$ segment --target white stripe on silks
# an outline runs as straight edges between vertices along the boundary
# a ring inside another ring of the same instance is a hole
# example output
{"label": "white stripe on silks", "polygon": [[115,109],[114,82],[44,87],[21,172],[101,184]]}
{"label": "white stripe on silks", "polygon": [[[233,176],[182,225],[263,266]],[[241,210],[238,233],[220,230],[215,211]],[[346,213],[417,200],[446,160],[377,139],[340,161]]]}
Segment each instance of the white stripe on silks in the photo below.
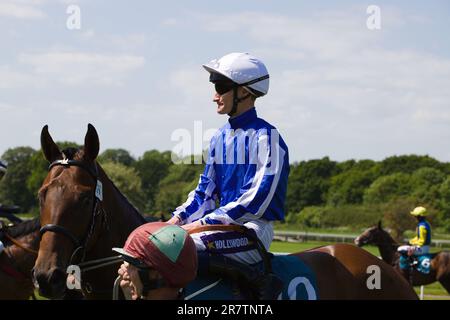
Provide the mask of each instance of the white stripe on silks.
{"label": "white stripe on silks", "polygon": [[239,224],[239,223],[235,221],[230,217],[226,214],[221,213],[218,214],[214,212],[212,212],[206,216],[207,218],[220,221],[221,223],[226,225],[231,224]]}
{"label": "white stripe on silks", "polygon": [[[238,205],[246,206],[246,204],[250,203],[255,196],[263,179],[265,171],[265,167],[269,157],[267,152],[267,157],[262,165],[258,160],[257,165],[257,169],[255,174],[253,180],[251,187],[245,192],[235,201],[229,203],[223,207],[223,210],[227,211],[232,209]],[[267,140],[267,136],[263,136],[266,138]]]}
{"label": "white stripe on silks", "polygon": [[176,215],[177,215],[183,212],[190,203],[191,205],[193,198],[194,200],[195,193],[195,189],[189,193],[188,198],[185,203],[184,202],[181,206],[177,207],[173,214]]}
{"label": "white stripe on silks", "polygon": [[276,169],[277,171],[276,175],[275,175],[268,195],[263,203],[258,210],[258,212],[254,215],[250,213],[245,214],[245,215],[238,219],[237,218],[238,222],[244,222],[250,220],[255,219],[255,216],[259,218],[264,214],[272,199],[278,185],[279,178],[280,178],[284,162],[284,157],[286,152],[280,147],[281,152],[277,152],[280,156],[276,164],[278,168]]}
{"label": "white stripe on silks", "polygon": [[[263,203],[255,214],[248,213],[237,219],[235,222],[242,223],[246,221],[258,219],[262,216],[270,202],[276,189],[282,170],[281,170],[284,160],[285,151],[278,145],[278,147],[274,149],[278,156],[271,157],[271,166],[275,166],[276,170],[271,169],[271,172],[276,172],[268,195]],[[244,207],[248,206],[255,197],[259,189],[266,172],[266,166],[268,162],[269,158],[269,153],[267,153],[267,156],[263,165],[262,166],[258,160],[258,167],[252,185],[249,190],[244,193],[240,198],[235,201],[229,203],[223,207],[225,213],[239,205]],[[269,136],[263,136],[267,139]]]}
{"label": "white stripe on silks", "polygon": [[190,223],[202,218],[207,210],[215,209],[215,201],[212,199],[205,201],[199,206],[198,210],[188,216],[186,220],[186,223]]}

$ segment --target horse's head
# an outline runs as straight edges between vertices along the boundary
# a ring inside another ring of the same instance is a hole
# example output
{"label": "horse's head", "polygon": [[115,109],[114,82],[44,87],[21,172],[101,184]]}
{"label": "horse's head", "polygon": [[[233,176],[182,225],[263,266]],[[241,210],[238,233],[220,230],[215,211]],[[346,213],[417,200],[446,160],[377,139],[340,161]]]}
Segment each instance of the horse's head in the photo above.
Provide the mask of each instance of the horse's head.
{"label": "horse's head", "polygon": [[69,264],[76,263],[83,259],[95,221],[94,215],[98,201],[96,193],[98,175],[97,166],[95,160],[99,151],[99,139],[95,128],[89,124],[83,148],[79,149],[71,148],[61,151],[54,142],[48,131],[48,126],[44,126],[41,133],[41,146],[46,159],[50,162],[49,172],[39,192],[41,228],[41,239],[39,253],[35,265],[33,273],[35,281],[39,284],[39,288],[42,295],[53,298],[61,297],[66,290],[67,268]]}
{"label": "horse's head", "polygon": [[371,244],[376,245],[383,242],[385,238],[386,231],[382,229],[381,219],[376,226],[371,227],[366,230],[354,240],[354,242],[357,246],[362,247],[362,246]]}

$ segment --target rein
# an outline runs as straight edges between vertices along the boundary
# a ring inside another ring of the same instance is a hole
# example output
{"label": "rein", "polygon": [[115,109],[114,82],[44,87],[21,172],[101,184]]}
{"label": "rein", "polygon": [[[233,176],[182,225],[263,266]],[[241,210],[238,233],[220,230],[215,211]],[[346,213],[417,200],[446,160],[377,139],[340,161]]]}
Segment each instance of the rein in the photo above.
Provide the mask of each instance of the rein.
{"label": "rein", "polygon": [[197,227],[187,232],[190,234],[193,234],[208,231],[235,231],[239,232],[246,233],[249,231],[246,227],[238,225],[204,225]]}
{"label": "rein", "polygon": [[14,256],[10,256],[12,255],[6,251],[4,252],[7,257],[9,261],[10,262],[6,261],[4,264],[0,263],[0,271],[2,271],[9,276],[18,280],[21,281],[28,279],[30,279],[30,276],[26,273],[20,270],[20,269],[15,262]]}
{"label": "rein", "polygon": [[22,244],[16,239],[12,237],[8,234],[5,231],[4,235],[7,239],[20,248],[26,251],[35,255],[38,255],[38,251],[32,249],[27,247]]}

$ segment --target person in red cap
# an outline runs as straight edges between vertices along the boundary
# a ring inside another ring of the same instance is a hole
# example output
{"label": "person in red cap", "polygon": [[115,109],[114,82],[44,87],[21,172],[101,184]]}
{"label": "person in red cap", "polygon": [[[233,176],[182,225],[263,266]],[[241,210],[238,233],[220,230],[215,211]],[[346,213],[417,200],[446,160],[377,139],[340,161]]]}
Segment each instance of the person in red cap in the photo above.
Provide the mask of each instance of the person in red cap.
{"label": "person in red cap", "polygon": [[141,299],[178,299],[184,287],[197,276],[197,253],[195,245],[192,239],[186,231],[180,227],[163,222],[151,222],[143,225],[134,230],[129,236],[123,248],[112,248],[122,255],[124,262],[118,270],[121,280],[120,285],[126,298],[134,300]]}

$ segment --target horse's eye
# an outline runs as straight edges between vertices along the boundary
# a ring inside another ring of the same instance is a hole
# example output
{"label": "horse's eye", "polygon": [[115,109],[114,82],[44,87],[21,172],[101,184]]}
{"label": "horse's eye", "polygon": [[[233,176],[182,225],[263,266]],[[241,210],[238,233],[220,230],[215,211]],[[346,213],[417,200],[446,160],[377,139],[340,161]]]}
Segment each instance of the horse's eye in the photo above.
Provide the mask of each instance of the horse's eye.
{"label": "horse's eye", "polygon": [[81,204],[84,206],[88,206],[90,204],[91,200],[91,195],[88,193],[84,193],[86,194],[81,194],[79,199],[80,199]]}

